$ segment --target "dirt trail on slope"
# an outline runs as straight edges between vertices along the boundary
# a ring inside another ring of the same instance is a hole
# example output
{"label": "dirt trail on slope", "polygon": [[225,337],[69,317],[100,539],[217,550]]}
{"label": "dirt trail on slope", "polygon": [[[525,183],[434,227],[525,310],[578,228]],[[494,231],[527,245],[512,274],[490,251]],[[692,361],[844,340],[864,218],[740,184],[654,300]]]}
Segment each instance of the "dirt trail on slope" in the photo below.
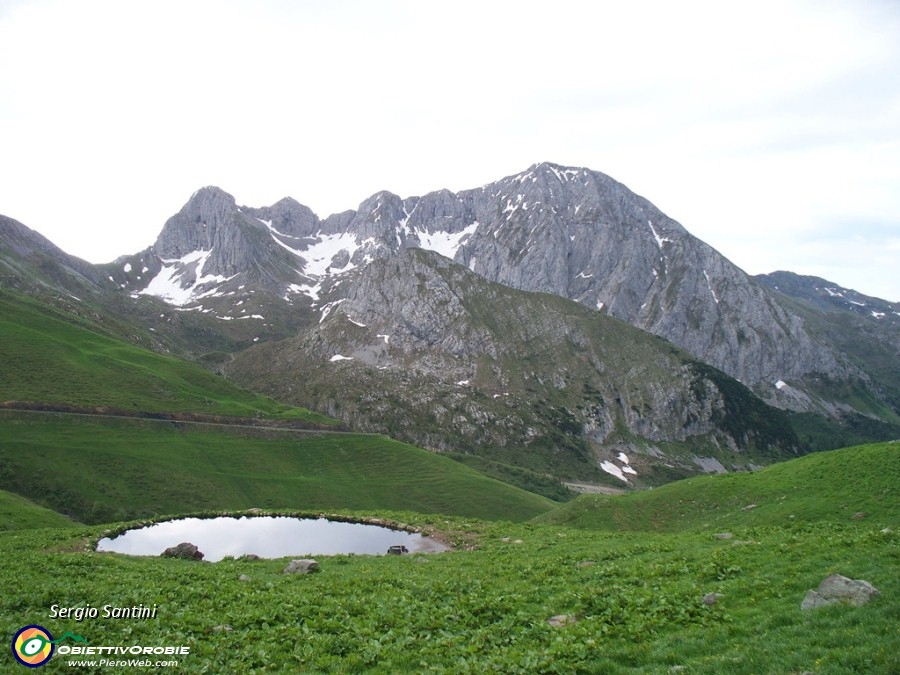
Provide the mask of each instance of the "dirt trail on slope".
{"label": "dirt trail on slope", "polygon": [[580,493],[616,495],[626,494],[627,490],[620,488],[597,484],[576,482],[564,482],[563,484],[571,490]]}

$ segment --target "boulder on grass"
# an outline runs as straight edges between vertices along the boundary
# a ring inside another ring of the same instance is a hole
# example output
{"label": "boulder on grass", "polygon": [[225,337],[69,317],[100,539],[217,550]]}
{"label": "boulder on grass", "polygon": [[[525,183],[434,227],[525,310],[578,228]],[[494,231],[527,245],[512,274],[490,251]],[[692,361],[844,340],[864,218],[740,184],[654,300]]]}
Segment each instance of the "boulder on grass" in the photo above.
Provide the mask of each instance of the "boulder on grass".
{"label": "boulder on grass", "polygon": [[296,559],[289,562],[284,571],[285,574],[307,574],[320,571],[319,565],[317,561],[310,559]]}
{"label": "boulder on grass", "polygon": [[562,627],[567,625],[577,623],[577,617],[573,615],[563,614],[565,615],[557,615],[550,617],[547,621],[551,626],[556,627]]}
{"label": "boulder on grass", "polygon": [[843,602],[858,607],[865,605],[871,598],[880,595],[879,591],[866,580],[853,580],[839,574],[832,574],[821,582],[816,590],[809,590],[801,605],[802,610],[814,609],[839,602]]}
{"label": "boulder on grass", "polygon": [[197,546],[188,542],[182,542],[176,546],[167,548],[161,555],[163,557],[181,558],[183,559],[202,560],[204,556],[203,552],[200,552]]}

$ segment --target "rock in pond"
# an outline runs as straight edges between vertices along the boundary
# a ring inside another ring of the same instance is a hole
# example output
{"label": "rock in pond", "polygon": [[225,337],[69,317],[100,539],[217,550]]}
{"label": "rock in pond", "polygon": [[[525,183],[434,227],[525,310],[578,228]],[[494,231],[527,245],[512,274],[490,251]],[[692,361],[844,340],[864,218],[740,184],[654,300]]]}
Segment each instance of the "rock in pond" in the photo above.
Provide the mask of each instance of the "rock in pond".
{"label": "rock in pond", "polygon": [[161,555],[163,557],[167,557],[198,560],[203,560],[204,554],[200,552],[197,546],[188,542],[182,542],[176,546],[167,548]]}

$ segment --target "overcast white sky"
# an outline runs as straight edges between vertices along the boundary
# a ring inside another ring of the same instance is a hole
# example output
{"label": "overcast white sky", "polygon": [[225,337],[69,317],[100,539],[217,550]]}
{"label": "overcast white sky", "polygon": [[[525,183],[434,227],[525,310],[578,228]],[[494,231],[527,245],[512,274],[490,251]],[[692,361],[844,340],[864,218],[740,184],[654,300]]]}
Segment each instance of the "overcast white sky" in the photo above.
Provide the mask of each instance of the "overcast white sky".
{"label": "overcast white sky", "polygon": [[262,207],[290,195],[322,216],[349,209],[382,188],[406,198],[435,190],[475,188],[544,161],[597,169],[628,185],[751,274],[784,269],[818,276],[887,300],[900,301],[900,3],[895,0],[709,2],[521,0],[370,1],[236,0],[0,0],[0,212],[36,230],[70,253],[99,264],[150,246],[165,223],[201,185],[217,185],[234,195],[238,203]]}

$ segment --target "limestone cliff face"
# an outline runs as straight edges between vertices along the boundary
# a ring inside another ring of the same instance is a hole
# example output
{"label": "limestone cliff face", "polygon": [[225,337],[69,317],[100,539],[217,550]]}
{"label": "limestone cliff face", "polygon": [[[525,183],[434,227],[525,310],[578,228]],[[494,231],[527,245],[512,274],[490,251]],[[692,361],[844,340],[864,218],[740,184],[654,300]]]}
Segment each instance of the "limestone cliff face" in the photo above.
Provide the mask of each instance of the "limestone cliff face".
{"label": "limestone cliff face", "polygon": [[[782,271],[757,277],[758,281],[769,288],[788,306],[805,317],[805,326],[822,340],[826,341],[856,367],[843,369],[849,374],[841,386],[868,393],[869,400],[842,401],[834,408],[846,410],[851,407],[869,417],[888,420],[900,412],[900,304],[864,295],[820,278]],[[829,393],[841,379],[824,369],[800,385],[820,395],[820,404],[829,405]],[[786,408],[809,409],[804,399],[806,392],[795,383],[780,382],[778,389],[778,405]],[[894,438],[897,434],[887,431],[881,437]]]}
{"label": "limestone cliff face", "polygon": [[[700,471],[696,458],[716,456],[730,468],[747,467],[763,455],[790,456],[797,441],[779,411],[769,408],[743,386],[656,337],[566,299],[547,294],[522,292],[494,283],[431,251],[407,250],[354,271],[327,293],[323,320],[288,340],[239,353],[228,369],[230,377],[288,401],[303,402],[347,420],[357,428],[381,431],[432,449],[470,452],[515,463],[535,455],[563,465],[570,476],[588,476],[598,462],[612,461],[619,452],[628,454],[644,475],[653,473],[661,462],[686,473]],[[745,404],[756,412],[744,417],[735,411]],[[693,449],[685,454],[681,442]]]}
{"label": "limestone cliff face", "polygon": [[798,378],[810,372],[836,372],[841,369],[830,345],[818,343],[806,331],[801,319],[785,310],[774,295],[651,204],[616,181],[598,172],[540,164],[521,174],[450,199],[442,192],[418,200],[405,227],[433,234],[439,226],[454,234],[478,225],[462,239],[453,256],[455,260],[488,279],[520,289],[547,292],[570,298],[664,337],[703,360],[750,384],[767,383],[771,388],[779,379]]}
{"label": "limestone cliff face", "polygon": [[772,293],[644,199],[601,172],[544,164],[481,188],[454,194],[445,190],[404,200],[384,192],[363,203],[350,224],[363,236],[380,236],[383,245],[379,252],[387,256],[404,247],[415,246],[438,251],[488,279],[518,289],[551,293],[577,301],[661,336],[746,383],[774,390],[777,380],[798,379],[811,372],[845,373],[833,348],[809,335],[800,317],[786,310]]}
{"label": "limestone cliff face", "polygon": [[[185,266],[196,263],[194,276],[182,275],[181,284],[186,288],[191,283],[203,278],[209,279],[210,288],[238,275],[271,285],[296,276],[296,262],[293,255],[281,248],[266,223],[239,209],[231,195],[215,187],[206,187],[196,192],[183,208],[166,222],[152,250],[163,264]],[[290,207],[279,208],[280,204],[269,208],[279,214],[290,213]]]}

